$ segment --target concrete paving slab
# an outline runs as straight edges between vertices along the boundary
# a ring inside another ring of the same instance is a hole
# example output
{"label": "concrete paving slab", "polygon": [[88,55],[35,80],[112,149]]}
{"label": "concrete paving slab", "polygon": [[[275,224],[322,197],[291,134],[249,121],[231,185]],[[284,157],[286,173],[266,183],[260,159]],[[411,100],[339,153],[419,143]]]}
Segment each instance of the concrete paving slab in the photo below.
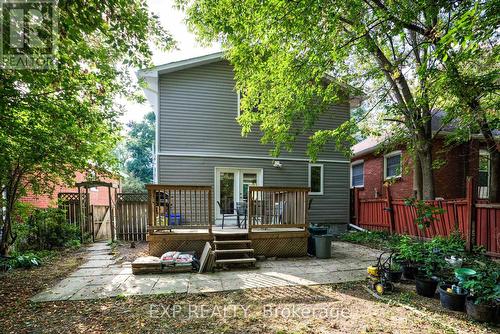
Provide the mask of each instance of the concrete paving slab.
{"label": "concrete paving slab", "polygon": [[94,278],[87,284],[90,285],[109,285],[117,287],[128,279],[131,275],[101,275],[99,276],[94,276]]}
{"label": "concrete paving slab", "polygon": [[212,292],[223,291],[222,283],[221,279],[216,277],[210,278],[204,277],[204,275],[196,275],[191,278],[189,282],[188,293],[201,293]]}
{"label": "concrete paving slab", "polygon": [[90,260],[79,267],[82,268],[106,268],[110,265],[115,263],[115,261],[113,260]]}
{"label": "concrete paving slab", "polygon": [[153,294],[159,294],[182,293],[187,293],[191,276],[191,274],[173,274],[175,275],[161,276],[156,283],[151,292]]}
{"label": "concrete paving slab", "polygon": [[159,276],[153,277],[145,277],[143,276],[129,276],[128,279],[118,286],[116,290],[121,294],[128,296],[129,295],[140,295],[147,294],[151,293],[152,289],[159,279]]}
{"label": "concrete paving slab", "polygon": [[376,261],[377,253],[364,247],[346,243],[335,242],[331,259],[323,259],[307,258],[266,260],[258,263],[258,269],[247,269],[200,274],[194,273],[161,274],[149,275],[132,275],[130,262],[116,263],[116,259],[104,253],[109,251],[109,246],[100,243],[88,250],[88,261],[68,277],[51,288],[33,297],[33,301],[75,300],[104,298],[122,295],[132,295],[174,293],[202,293],[279,286],[310,285],[336,283],[363,280],[366,276],[366,267]]}

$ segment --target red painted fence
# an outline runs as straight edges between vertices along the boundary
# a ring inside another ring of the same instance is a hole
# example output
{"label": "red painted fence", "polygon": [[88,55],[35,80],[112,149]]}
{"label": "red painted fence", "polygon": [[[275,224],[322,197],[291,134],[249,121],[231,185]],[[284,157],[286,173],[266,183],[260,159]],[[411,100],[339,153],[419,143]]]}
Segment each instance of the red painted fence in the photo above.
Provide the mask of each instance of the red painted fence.
{"label": "red painted fence", "polygon": [[355,188],[354,195],[354,224],[369,230],[378,230],[427,238],[431,238],[435,236],[446,236],[455,230],[459,230],[466,240],[469,249],[473,244],[484,246],[488,253],[495,256],[500,256],[500,204],[477,203],[474,197],[472,181],[469,180],[467,186],[467,195],[465,199],[427,201],[434,206],[442,208],[444,212],[436,216],[436,220],[426,230],[420,230],[415,223],[416,213],[415,208],[404,204],[404,200],[391,198],[389,188],[387,188],[387,197],[378,199],[359,199],[359,193]]}

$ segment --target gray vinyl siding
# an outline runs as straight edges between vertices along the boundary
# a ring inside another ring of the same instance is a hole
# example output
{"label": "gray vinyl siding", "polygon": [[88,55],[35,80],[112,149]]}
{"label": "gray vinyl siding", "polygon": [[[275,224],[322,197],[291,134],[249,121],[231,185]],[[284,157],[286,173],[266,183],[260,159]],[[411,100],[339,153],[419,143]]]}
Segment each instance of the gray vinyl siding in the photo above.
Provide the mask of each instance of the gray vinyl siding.
{"label": "gray vinyl siding", "polygon": [[[300,161],[283,161],[283,165],[280,169],[272,167],[272,161],[263,159],[243,159],[221,158],[159,156],[159,184],[207,185],[214,186],[215,167],[258,168],[263,168],[263,181],[265,186],[308,186],[308,163]],[[313,200],[310,215],[310,223],[321,224],[344,224],[348,223],[349,207],[349,164],[341,163],[325,163],[323,164],[324,172],[324,195],[310,195]]]}
{"label": "gray vinyl siding", "polygon": [[[222,155],[227,154],[245,156],[268,156],[272,145],[262,145],[259,141],[261,134],[257,129],[244,139],[241,135],[241,128],[236,120],[238,109],[238,100],[232,68],[227,62],[222,61],[161,75],[159,80],[160,94],[159,152],[209,153],[213,155]],[[330,110],[321,115],[316,123],[315,128],[322,129],[334,129],[349,118],[349,104],[333,105]],[[282,157],[305,158],[309,132],[296,140],[293,152],[283,152]],[[347,160],[341,153],[336,151],[332,145],[320,155],[320,159],[337,160]]]}
{"label": "gray vinyl siding", "polygon": [[[295,159],[299,160],[281,160],[284,167],[280,169],[272,167],[272,161],[268,159],[251,159],[234,157],[248,157],[269,158],[270,145],[262,145],[259,140],[261,135],[257,130],[245,138],[241,137],[241,128],[236,121],[238,106],[238,100],[231,66],[225,60],[165,74],[159,76],[159,109],[158,122],[159,134],[157,171],[158,183],[198,185],[214,185],[214,167],[263,168],[264,186],[308,186],[308,165],[306,151],[308,134],[301,137],[295,143],[293,152],[284,152],[280,158]],[[313,196],[313,201],[310,213],[310,222],[321,224],[336,224],[339,229],[344,229],[348,221],[349,209],[349,166],[348,159],[334,149],[333,144],[320,155],[320,162],[324,165],[324,195]],[[334,129],[349,118],[349,104],[333,105],[330,111],[321,115],[314,128],[323,129]],[[331,160],[344,162],[326,162],[321,160]]]}

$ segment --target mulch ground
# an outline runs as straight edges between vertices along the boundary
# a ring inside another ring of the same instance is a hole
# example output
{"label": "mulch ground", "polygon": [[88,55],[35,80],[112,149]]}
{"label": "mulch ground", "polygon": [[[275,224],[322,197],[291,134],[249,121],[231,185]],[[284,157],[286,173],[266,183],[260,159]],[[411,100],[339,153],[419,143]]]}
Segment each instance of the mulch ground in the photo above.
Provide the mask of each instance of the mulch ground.
{"label": "mulch ground", "polygon": [[[176,294],[136,297],[121,297],[99,300],[54,302],[34,304],[29,301],[30,297],[73,271],[82,262],[81,253],[71,253],[59,257],[39,268],[28,270],[16,270],[0,276],[0,333],[181,333],[346,333],[500,333],[500,328],[472,322],[462,313],[443,310],[439,305],[439,300],[416,296],[413,285],[399,284],[398,291],[381,299],[375,297],[367,290],[364,282],[347,284],[304,287],[287,287],[267,289],[255,289],[232,292],[193,295]],[[132,258],[141,252],[136,248],[128,252],[127,258]],[[115,250],[120,251],[120,245]]]}

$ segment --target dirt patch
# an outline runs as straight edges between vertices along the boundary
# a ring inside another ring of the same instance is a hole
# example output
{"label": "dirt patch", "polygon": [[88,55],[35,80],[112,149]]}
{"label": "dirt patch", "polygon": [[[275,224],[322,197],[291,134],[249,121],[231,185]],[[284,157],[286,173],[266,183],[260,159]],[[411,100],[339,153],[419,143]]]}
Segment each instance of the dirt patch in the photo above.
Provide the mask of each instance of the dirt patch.
{"label": "dirt patch", "polygon": [[[70,254],[70,256],[60,256],[51,263],[37,269],[14,271],[0,278],[0,333],[120,333],[154,332],[183,334],[192,333],[392,333],[498,333],[500,328],[476,323],[468,320],[465,314],[441,309],[438,298],[430,299],[416,295],[414,286],[410,284],[398,284],[396,292],[382,299],[376,298],[367,290],[365,282],[333,285],[309,286],[300,286],[243,290],[232,292],[200,294],[169,294],[138,297],[122,297],[85,301],[67,301],[40,303],[30,303],[28,298],[74,270],[82,262],[81,254]],[[141,253],[141,247],[137,247],[126,254],[131,259]]]}
{"label": "dirt patch", "polygon": [[133,242],[120,242],[114,247],[114,251],[117,257],[117,263],[129,262],[133,262],[137,258],[143,256],[148,256],[149,254],[148,243],[144,241],[137,241]]}
{"label": "dirt patch", "polygon": [[0,331],[2,333],[16,322],[27,323],[31,322],[31,304],[29,298],[53,285],[67,276],[82,264],[85,261],[83,249],[76,251],[62,251],[52,258],[44,262],[42,266],[29,269],[16,269],[0,274]]}

